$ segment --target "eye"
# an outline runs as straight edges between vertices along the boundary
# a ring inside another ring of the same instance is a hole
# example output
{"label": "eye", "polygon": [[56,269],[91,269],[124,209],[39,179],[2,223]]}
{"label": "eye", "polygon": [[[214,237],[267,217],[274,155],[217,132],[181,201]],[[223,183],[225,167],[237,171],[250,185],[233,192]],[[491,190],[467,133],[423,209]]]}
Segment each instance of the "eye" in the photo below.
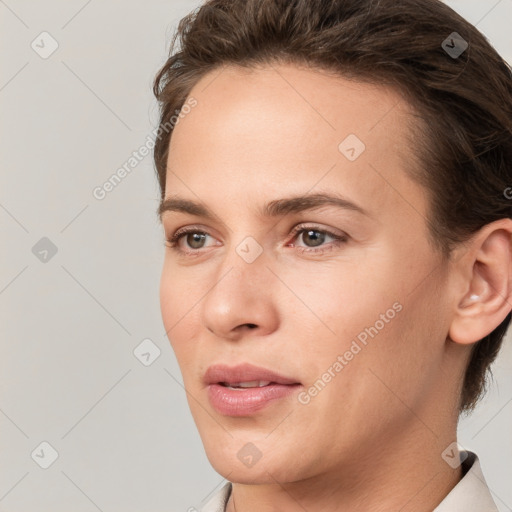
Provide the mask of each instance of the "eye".
{"label": "eye", "polygon": [[[179,229],[170,237],[166,239],[167,244],[169,247],[177,252],[187,254],[198,253],[198,250],[204,248],[206,239],[211,235],[195,227],[189,227],[187,228]],[[186,248],[182,248],[180,243],[183,238],[187,246]]]}
{"label": "eye", "polygon": [[[294,238],[301,239],[305,244],[305,246],[291,244],[300,252],[317,253],[323,253],[327,250],[331,250],[347,242],[347,234],[339,235],[318,226],[308,226],[300,225],[295,227],[292,231]],[[327,238],[332,238],[332,243],[328,245],[325,244]]]}
{"label": "eye", "polygon": [[[290,244],[299,252],[304,253],[322,254],[339,246],[347,242],[348,236],[345,234],[340,235],[318,226],[309,226],[299,225],[292,229],[293,239],[301,239],[305,245]],[[197,255],[201,254],[201,249],[207,248],[206,242],[210,235],[196,227],[192,226],[177,230],[172,236],[166,239],[167,245],[173,250],[184,255]],[[327,244],[329,238],[333,241]],[[184,243],[181,242],[183,238]]]}

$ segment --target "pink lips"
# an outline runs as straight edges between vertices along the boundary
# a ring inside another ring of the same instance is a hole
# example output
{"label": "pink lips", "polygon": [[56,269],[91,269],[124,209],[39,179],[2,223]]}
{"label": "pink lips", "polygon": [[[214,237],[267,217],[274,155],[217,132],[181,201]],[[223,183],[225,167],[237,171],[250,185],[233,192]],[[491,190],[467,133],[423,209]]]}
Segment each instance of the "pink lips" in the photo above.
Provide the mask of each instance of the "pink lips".
{"label": "pink lips", "polygon": [[[284,377],[270,370],[246,363],[232,367],[224,365],[216,365],[209,367],[204,376],[204,382],[208,389],[208,397],[211,404],[220,414],[231,416],[246,416],[254,413],[264,408],[271,402],[286,397],[298,389],[302,385],[295,379]],[[269,381],[270,384],[260,387],[232,389],[223,384],[233,384],[254,381]]]}

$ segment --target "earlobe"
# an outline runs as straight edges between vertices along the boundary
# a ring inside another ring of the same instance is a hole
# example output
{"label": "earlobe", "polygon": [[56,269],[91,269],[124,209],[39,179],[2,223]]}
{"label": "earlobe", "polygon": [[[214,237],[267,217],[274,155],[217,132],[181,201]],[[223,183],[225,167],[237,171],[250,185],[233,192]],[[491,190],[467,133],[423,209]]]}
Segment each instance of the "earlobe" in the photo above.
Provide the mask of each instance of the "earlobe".
{"label": "earlobe", "polygon": [[449,333],[449,339],[459,344],[472,344],[482,339],[498,327],[512,309],[512,245],[511,241],[512,225],[512,219],[501,219],[483,227],[473,240],[467,258],[461,259],[460,265],[471,265],[471,271],[466,273],[469,277],[464,287],[465,293],[459,300],[456,306]]}

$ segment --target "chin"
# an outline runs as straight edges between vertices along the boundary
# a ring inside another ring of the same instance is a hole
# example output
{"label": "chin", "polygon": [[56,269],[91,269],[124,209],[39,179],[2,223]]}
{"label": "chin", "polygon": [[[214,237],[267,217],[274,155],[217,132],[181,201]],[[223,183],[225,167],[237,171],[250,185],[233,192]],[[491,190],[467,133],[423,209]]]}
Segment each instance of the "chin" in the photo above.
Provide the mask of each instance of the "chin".
{"label": "chin", "polygon": [[289,463],[293,458],[280,460],[276,458],[274,453],[274,457],[265,458],[263,454],[261,458],[251,465],[250,458],[244,463],[244,452],[239,452],[213,449],[206,451],[208,459],[215,471],[231,482],[251,485],[284,483],[296,481],[302,478],[299,466],[298,468],[296,462]]}

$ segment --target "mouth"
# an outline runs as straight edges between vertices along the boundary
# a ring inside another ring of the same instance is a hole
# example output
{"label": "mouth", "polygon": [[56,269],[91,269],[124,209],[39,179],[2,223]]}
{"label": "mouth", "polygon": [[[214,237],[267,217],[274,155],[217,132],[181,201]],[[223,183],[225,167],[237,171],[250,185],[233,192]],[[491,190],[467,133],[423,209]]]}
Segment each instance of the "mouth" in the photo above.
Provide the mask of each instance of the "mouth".
{"label": "mouth", "polygon": [[219,382],[220,385],[231,389],[242,389],[255,388],[268,387],[266,386],[277,384],[276,382],[266,381],[250,381],[248,382],[229,383],[227,382]]}
{"label": "mouth", "polygon": [[228,416],[250,416],[265,408],[272,403],[277,404],[290,395],[298,388],[303,385],[295,379],[282,376],[268,369],[253,366],[247,363],[233,367],[222,365],[210,366],[205,374],[204,381],[208,390],[208,398],[213,408],[220,414]]}
{"label": "mouth", "polygon": [[208,367],[203,379],[205,385],[218,384],[226,387],[241,388],[245,388],[264,387],[272,384],[287,385],[301,384],[296,378],[283,376],[269,369],[252,365],[248,363],[244,363],[231,367],[224,365],[215,365]]}

